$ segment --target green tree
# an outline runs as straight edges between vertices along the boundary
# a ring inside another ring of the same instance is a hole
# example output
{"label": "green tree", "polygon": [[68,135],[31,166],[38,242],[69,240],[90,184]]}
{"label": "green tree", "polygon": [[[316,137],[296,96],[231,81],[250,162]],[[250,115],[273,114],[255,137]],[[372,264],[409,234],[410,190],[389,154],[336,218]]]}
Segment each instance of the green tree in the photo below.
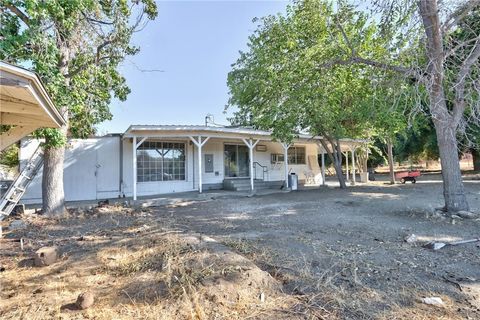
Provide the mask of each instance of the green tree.
{"label": "green tree", "polygon": [[10,168],[18,167],[19,165],[19,158],[18,156],[19,148],[17,144],[12,145],[6,149],[0,152],[0,164],[6,166]]}
{"label": "green tree", "polygon": [[112,117],[109,108],[110,101],[114,97],[123,101],[130,92],[125,79],[117,69],[126,56],[133,55],[139,52],[139,48],[131,45],[131,39],[134,32],[141,30],[146,21],[153,19],[157,16],[157,8],[154,0],[112,0],[108,1],[92,0],[53,0],[47,1],[25,0],[2,0],[0,4],[0,17],[2,22],[0,26],[0,58],[10,62],[30,65],[40,76],[60,111],[67,120],[68,124],[60,130],[48,129],[39,130],[36,136],[45,138],[44,149],[44,165],[42,186],[43,212],[55,216],[64,212],[63,166],[66,136],[85,138],[95,132],[95,125]]}
{"label": "green tree", "polygon": [[[275,138],[288,144],[299,132],[306,131],[313,135],[323,136],[321,142],[335,168],[338,179],[342,188],[346,186],[342,172],[342,159],[340,139],[346,137],[363,137],[367,135],[379,112],[370,102],[373,93],[371,68],[360,65],[340,65],[331,63],[330,58],[342,59],[351,44],[345,42],[345,35],[351,35],[360,32],[365,40],[359,51],[370,57],[380,57],[387,53],[380,45],[381,39],[375,39],[376,29],[366,15],[356,11],[351,7],[344,6],[339,12],[334,13],[333,6],[324,1],[305,1],[296,3],[288,7],[286,15],[270,16],[261,19],[258,28],[249,39],[249,50],[241,53],[228,76],[228,84],[230,91],[230,99],[227,107],[236,107],[233,123],[253,125],[258,128],[272,130]],[[333,26],[342,24],[342,30]]]}
{"label": "green tree", "polygon": [[[446,44],[457,40],[453,36],[459,25],[478,10],[479,0],[458,1],[454,7],[450,1],[426,0],[373,0],[374,6],[381,17],[383,38],[391,40],[386,48],[398,53],[407,50],[414,50],[409,58],[398,54],[385,60],[373,59],[362,55],[357,49],[357,45],[346,36],[346,41],[351,42],[349,58],[340,60],[333,60],[331,64],[358,64],[369,65],[382,70],[395,71],[408,81],[414,81],[418,89],[426,93],[428,110],[435,127],[442,169],[445,209],[452,212],[469,209],[461,174],[457,153],[458,149],[457,134],[465,129],[465,123],[472,121],[477,124],[480,119],[467,116],[472,113],[478,114],[478,73],[480,53],[480,37],[476,36],[469,40],[463,40],[450,47]],[[458,68],[448,68],[448,60],[458,60]],[[359,33],[351,39],[360,39],[363,35]],[[418,103],[419,108],[424,104]]]}
{"label": "green tree", "polygon": [[371,103],[378,112],[372,119],[373,123],[373,130],[370,139],[387,148],[380,148],[383,150],[389,166],[389,176],[391,185],[395,183],[394,162],[394,155],[393,148],[397,135],[405,132],[408,122],[406,115],[410,101],[410,96],[404,93],[408,91],[409,87],[399,82],[394,78],[388,79],[379,79],[378,84],[375,88]]}

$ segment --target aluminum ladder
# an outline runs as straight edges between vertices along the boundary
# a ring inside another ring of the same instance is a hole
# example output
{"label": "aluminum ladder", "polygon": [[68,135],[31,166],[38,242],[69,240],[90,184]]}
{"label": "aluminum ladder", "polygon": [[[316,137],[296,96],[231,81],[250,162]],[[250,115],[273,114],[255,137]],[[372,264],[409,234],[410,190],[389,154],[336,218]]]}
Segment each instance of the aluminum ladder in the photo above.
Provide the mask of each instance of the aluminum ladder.
{"label": "aluminum ladder", "polygon": [[31,182],[40,169],[43,163],[43,149],[39,146],[36,150],[23,169],[10,186],[4,195],[0,200],[0,220],[7,216],[11,213],[22,197]]}

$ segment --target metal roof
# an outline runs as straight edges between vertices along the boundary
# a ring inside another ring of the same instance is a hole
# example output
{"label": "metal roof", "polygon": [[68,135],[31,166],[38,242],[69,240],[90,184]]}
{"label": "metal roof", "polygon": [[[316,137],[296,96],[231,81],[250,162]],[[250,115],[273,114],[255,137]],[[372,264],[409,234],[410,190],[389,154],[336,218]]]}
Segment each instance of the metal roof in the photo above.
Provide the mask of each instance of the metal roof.
{"label": "metal roof", "polygon": [[[234,135],[241,135],[247,137],[262,137],[272,139],[272,131],[259,130],[247,127],[239,127],[231,126],[219,127],[199,125],[131,125],[124,133],[124,137],[141,136],[148,136],[148,133],[154,135],[170,134],[182,136],[204,134],[225,135],[229,136]],[[320,136],[314,136],[306,134],[299,134],[296,139],[305,140],[319,140],[323,138]],[[357,139],[351,139],[348,138],[340,140],[344,142],[363,143],[367,140]]]}

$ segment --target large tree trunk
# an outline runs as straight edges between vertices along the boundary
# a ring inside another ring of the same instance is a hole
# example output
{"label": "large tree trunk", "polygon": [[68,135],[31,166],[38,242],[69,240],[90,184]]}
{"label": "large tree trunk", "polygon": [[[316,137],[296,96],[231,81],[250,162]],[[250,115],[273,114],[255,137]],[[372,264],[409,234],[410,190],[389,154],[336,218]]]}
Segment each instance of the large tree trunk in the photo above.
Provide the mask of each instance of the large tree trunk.
{"label": "large tree trunk", "polygon": [[327,152],[328,157],[329,157],[333,164],[335,169],[336,175],[340,185],[340,188],[344,189],[347,187],[343,173],[342,168],[342,156],[340,143],[337,139],[336,143],[334,139],[327,138],[331,146],[330,149],[327,144],[324,140],[320,140],[322,146]]}
{"label": "large tree trunk", "polygon": [[419,0],[418,4],[426,37],[426,50],[428,59],[426,77],[424,81],[429,95],[430,109],[431,115],[435,126],[442,168],[443,186],[446,210],[452,212],[469,209],[462,180],[458,155],[456,134],[458,125],[464,111],[464,84],[457,83],[456,96],[452,112],[448,111],[446,100],[444,85],[444,80],[445,76],[443,39],[437,4],[437,0]]}
{"label": "large tree trunk", "polygon": [[[56,148],[52,147],[47,148],[44,152],[43,172],[42,183],[42,212],[51,217],[63,215],[65,212],[65,203],[63,179],[64,160],[65,148],[64,146]],[[46,144],[49,142],[47,137]]]}
{"label": "large tree trunk", "polygon": [[476,149],[471,149],[472,158],[473,162],[473,167],[474,171],[480,171],[480,151]]}
{"label": "large tree trunk", "polygon": [[389,171],[390,182],[391,184],[395,184],[395,175],[394,168],[393,149],[393,145],[391,140],[390,137],[387,141],[388,157]]}
{"label": "large tree trunk", "polygon": [[[46,147],[44,154],[42,185],[42,212],[46,215],[54,217],[64,214],[66,210],[65,205],[64,186],[63,181],[65,146],[52,147],[50,143],[50,138],[46,137],[45,143]],[[58,63],[59,69],[63,75],[67,75],[70,56],[70,50],[68,46],[68,41],[58,34],[57,43],[60,49],[61,55]],[[62,134],[66,137],[68,132],[68,124],[69,114],[67,106],[63,106],[60,110],[67,123],[60,130]],[[70,86],[69,78],[65,77],[64,81],[67,88]],[[53,145],[59,145],[58,142]]]}
{"label": "large tree trunk", "polygon": [[440,156],[442,170],[443,184],[443,191],[445,202],[445,209],[450,212],[454,212],[464,210],[469,210],[469,206],[467,201],[461,174],[460,165],[458,156],[457,141],[454,130],[448,127],[448,124],[442,121],[435,121],[436,132]]}

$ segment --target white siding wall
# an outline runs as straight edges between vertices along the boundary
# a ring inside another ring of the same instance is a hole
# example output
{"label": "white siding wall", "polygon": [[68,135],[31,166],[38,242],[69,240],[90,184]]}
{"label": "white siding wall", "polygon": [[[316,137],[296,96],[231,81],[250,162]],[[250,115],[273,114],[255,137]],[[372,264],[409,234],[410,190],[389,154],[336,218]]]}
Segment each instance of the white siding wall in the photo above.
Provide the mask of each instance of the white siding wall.
{"label": "white siding wall", "polygon": [[[284,174],[284,163],[282,163],[275,165],[271,163],[271,154],[284,154],[284,149],[280,143],[272,142],[266,142],[260,141],[258,144],[267,146],[267,151],[265,152],[254,151],[254,161],[259,162],[262,166],[267,166],[268,170],[268,179],[266,176],[266,180],[271,181],[280,181],[285,179]],[[306,176],[305,173],[309,171],[308,163],[308,159],[309,155],[317,156],[318,152],[318,148],[316,144],[308,144],[296,143],[295,146],[305,146],[306,150],[306,159],[307,163],[303,165],[299,165],[289,164],[289,171],[298,175],[300,180],[305,180]],[[259,168],[257,175],[261,175],[261,171]]]}
{"label": "white siding wall", "polygon": [[[224,175],[224,169],[223,158],[224,148],[223,150],[224,141],[219,139],[210,139],[202,148],[202,184],[216,184],[223,183]],[[205,173],[205,154],[213,154],[213,164],[214,170],[210,173]],[[195,171],[195,181],[198,182],[198,151],[195,146],[195,156],[194,160],[195,164],[194,173]],[[218,175],[215,175],[217,171]]]}
{"label": "white siding wall", "polygon": [[[69,146],[66,151],[64,178],[65,195],[67,201],[104,199],[118,197],[119,195],[132,196],[133,189],[132,185],[133,177],[132,139],[123,139],[123,180],[120,189],[120,138],[116,136],[90,139],[73,139],[69,141]],[[186,139],[177,139],[172,141],[184,142],[186,146],[186,181],[139,182],[137,186],[137,196],[198,190],[198,150]],[[211,138],[202,149],[202,162],[203,184],[222,184],[224,179],[224,144],[244,144],[238,140],[224,140]],[[265,177],[266,181],[284,181],[284,163],[276,165],[271,164],[271,153],[278,153],[283,154],[283,149],[280,143],[260,141],[258,145],[266,145],[266,152],[261,152],[254,150],[254,160],[269,169]],[[41,203],[41,182],[42,170],[32,182],[22,200],[26,203]],[[25,139],[21,141],[20,159],[22,167],[29,158],[39,144],[39,140]],[[300,180],[305,180],[305,172],[309,171],[308,164],[303,165],[289,165],[290,171],[297,174]],[[204,154],[213,154],[214,162],[214,172],[205,174]],[[314,144],[306,144],[298,143],[297,146],[306,146],[307,164],[309,155],[317,155],[318,147]],[[261,177],[261,171],[259,167],[257,177]]]}
{"label": "white siding wall", "polygon": [[[64,183],[65,197],[67,201],[90,200],[119,197],[119,178],[120,174],[119,153],[119,137],[106,137],[90,139],[70,139],[66,149],[64,164]],[[40,203],[42,194],[41,187],[43,170],[41,169],[31,183],[22,199],[23,203]],[[20,160],[22,169],[40,143],[40,141],[33,139],[23,139],[21,143]]]}

